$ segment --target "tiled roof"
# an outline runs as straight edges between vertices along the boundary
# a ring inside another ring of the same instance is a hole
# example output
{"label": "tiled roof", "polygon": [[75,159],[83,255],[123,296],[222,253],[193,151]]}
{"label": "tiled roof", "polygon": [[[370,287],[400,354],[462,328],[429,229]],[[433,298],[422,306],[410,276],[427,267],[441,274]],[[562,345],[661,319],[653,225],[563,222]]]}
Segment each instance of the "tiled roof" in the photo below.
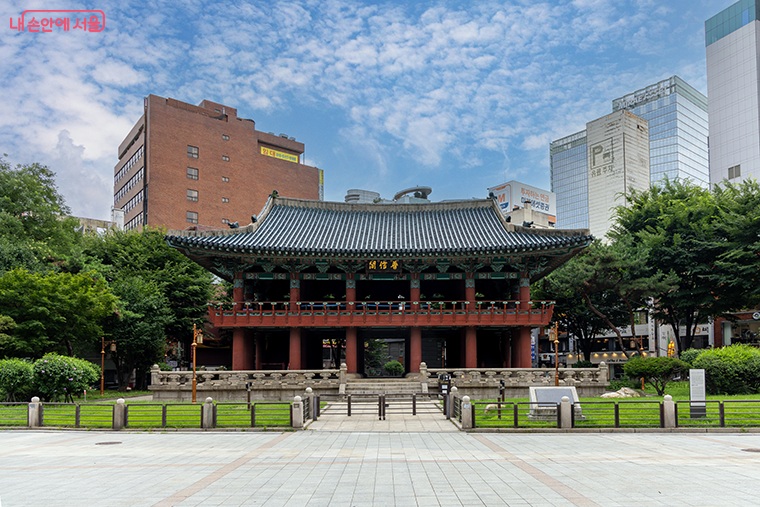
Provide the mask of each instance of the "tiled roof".
{"label": "tiled roof", "polygon": [[193,247],[212,250],[289,255],[361,256],[372,253],[376,255],[455,255],[489,253],[505,253],[584,246],[592,239],[587,230],[570,231],[524,228],[506,222],[501,212],[492,200],[468,201],[445,203],[390,205],[368,205],[299,200],[278,197],[270,200],[257,223],[239,229],[211,232],[186,232],[172,231],[167,237],[170,245],[181,248]]}

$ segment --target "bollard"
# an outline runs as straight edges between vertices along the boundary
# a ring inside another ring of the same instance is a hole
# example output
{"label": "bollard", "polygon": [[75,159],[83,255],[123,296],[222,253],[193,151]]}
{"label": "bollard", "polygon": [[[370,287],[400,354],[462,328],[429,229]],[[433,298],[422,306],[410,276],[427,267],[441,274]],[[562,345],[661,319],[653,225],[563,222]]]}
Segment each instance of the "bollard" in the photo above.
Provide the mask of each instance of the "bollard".
{"label": "bollard", "polygon": [[309,397],[309,402],[310,412],[311,413],[307,414],[307,419],[317,420],[317,412],[315,408],[315,397],[313,393],[313,389],[310,387],[305,388],[305,397]]}
{"label": "bollard", "polygon": [[672,399],[672,395],[664,395],[663,410],[664,414],[663,421],[663,428],[675,428],[676,426],[675,404]]}
{"label": "bollard", "polygon": [[602,361],[602,362],[599,363],[599,375],[598,382],[601,384],[608,382],[608,368],[606,363]]}
{"label": "bollard", "polygon": [[291,426],[296,429],[303,429],[303,404],[301,396],[295,396],[294,401],[292,405],[292,409]]}
{"label": "bollard", "polygon": [[453,409],[452,407],[454,398],[458,390],[457,386],[452,386],[450,392],[446,397],[446,401],[447,419],[451,419]]}
{"label": "bollard", "polygon": [[214,428],[214,409],[213,400],[211,397],[207,397],[201,407],[201,428],[206,429],[210,429]]}
{"label": "bollard", "polygon": [[472,406],[470,402],[470,397],[466,395],[462,398],[461,415],[462,429],[473,429],[472,410]]}
{"label": "bollard", "polygon": [[563,396],[559,407],[560,415],[560,428],[567,429],[572,428],[572,414],[573,406],[570,402],[569,397]]}
{"label": "bollard", "polygon": [[125,401],[123,398],[119,398],[114,406],[113,411],[113,415],[112,428],[115,430],[119,430],[124,428],[126,424],[126,410]]}
{"label": "bollard", "polygon": [[28,406],[28,426],[31,428],[35,428],[40,426],[40,397],[34,396]]}

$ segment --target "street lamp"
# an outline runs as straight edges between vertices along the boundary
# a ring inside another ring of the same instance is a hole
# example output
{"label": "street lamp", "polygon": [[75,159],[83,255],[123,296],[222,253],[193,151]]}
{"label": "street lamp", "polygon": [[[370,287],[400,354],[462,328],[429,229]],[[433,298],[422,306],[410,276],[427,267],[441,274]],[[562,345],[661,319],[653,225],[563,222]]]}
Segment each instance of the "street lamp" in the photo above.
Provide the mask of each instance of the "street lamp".
{"label": "street lamp", "polygon": [[103,396],[104,392],[104,364],[105,346],[110,344],[110,351],[115,353],[116,349],[116,344],[114,340],[109,341],[105,341],[103,337],[101,337],[101,366],[100,391],[100,395]]}
{"label": "street lamp", "polygon": [[555,347],[555,386],[559,386],[558,369],[558,348],[559,344],[558,333],[558,323],[555,322],[554,329],[550,333],[550,337],[551,337]]}
{"label": "street lamp", "polygon": [[192,402],[195,403],[196,401],[196,388],[197,384],[196,373],[196,348],[198,344],[202,344],[203,339],[201,330],[197,328],[194,323],[193,330],[192,355],[193,365],[192,392]]}

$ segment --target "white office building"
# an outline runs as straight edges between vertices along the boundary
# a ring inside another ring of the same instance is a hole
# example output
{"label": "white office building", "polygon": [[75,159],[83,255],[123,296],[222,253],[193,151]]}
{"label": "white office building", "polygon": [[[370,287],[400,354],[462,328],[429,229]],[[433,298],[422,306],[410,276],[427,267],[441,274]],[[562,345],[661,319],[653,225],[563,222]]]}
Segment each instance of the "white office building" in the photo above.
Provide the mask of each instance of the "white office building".
{"label": "white office building", "polygon": [[760,58],[760,25],[756,0],[741,0],[705,21],[707,76],[709,107],[710,162],[710,183],[715,184],[727,179],[732,182],[738,182],[750,177],[760,180],[760,78],[758,62]]}

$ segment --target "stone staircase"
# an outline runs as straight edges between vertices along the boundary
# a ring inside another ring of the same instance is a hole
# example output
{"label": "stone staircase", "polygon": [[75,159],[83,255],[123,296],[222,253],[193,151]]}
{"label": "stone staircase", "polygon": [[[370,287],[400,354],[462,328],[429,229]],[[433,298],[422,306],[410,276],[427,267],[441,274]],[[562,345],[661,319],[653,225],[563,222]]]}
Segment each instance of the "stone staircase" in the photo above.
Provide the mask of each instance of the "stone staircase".
{"label": "stone staircase", "polygon": [[423,387],[419,380],[404,378],[364,378],[360,379],[347,379],[345,394],[357,395],[366,394],[384,394],[388,395],[399,394],[407,395],[416,394],[420,397],[428,393],[423,391]]}

